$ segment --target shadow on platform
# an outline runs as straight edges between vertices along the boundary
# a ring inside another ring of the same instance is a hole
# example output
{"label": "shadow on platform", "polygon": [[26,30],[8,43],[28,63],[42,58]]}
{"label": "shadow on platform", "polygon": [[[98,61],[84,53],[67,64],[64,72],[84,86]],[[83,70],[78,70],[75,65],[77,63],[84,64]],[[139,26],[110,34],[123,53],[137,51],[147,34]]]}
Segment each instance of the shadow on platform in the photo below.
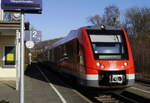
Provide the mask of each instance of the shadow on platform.
{"label": "shadow on platform", "polygon": [[[43,81],[43,82],[52,83],[52,84],[62,86],[68,88],[73,88],[69,86],[64,83],[64,82],[62,81],[67,80],[61,76],[59,76],[61,75],[55,72],[50,70],[50,67],[45,66],[40,64],[32,63],[34,64],[29,65],[25,72],[25,75],[31,78]],[[45,76],[46,74],[46,78],[47,77],[49,81],[48,82],[40,71],[41,70],[44,74]]]}

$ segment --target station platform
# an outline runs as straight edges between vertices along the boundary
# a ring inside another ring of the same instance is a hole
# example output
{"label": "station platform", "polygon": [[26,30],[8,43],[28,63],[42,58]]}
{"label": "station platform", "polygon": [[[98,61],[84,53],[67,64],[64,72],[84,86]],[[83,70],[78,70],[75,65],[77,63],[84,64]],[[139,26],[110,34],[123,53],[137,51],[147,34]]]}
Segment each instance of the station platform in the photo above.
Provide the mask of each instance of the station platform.
{"label": "station platform", "polygon": [[[46,71],[41,70],[45,68],[40,68],[35,65],[37,64],[35,64],[33,65],[25,71],[25,103],[90,103],[90,101],[81,95],[71,88],[67,86],[59,80],[56,75],[50,72],[47,72],[49,76],[45,78],[44,74]],[[19,103],[19,91],[16,91],[15,87],[16,85],[17,84],[13,81],[0,81],[0,101],[5,100],[5,101],[9,101],[9,103]],[[46,80],[47,79],[49,80]]]}

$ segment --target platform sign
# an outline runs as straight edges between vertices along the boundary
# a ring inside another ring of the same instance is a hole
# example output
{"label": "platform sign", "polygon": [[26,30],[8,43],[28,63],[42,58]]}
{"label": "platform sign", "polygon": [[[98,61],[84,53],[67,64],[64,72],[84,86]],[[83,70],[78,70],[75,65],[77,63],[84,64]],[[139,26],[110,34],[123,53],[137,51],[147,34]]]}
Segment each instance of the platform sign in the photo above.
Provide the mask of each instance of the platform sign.
{"label": "platform sign", "polygon": [[42,39],[42,32],[38,30],[34,29],[31,30],[32,40],[35,42],[40,42]]}
{"label": "platform sign", "polygon": [[5,10],[3,11],[9,11],[13,12],[22,11],[25,13],[41,13],[42,9],[42,0],[1,0],[1,8]]}
{"label": "platform sign", "polygon": [[35,45],[33,41],[27,41],[25,44],[28,49],[32,49],[34,46]]}

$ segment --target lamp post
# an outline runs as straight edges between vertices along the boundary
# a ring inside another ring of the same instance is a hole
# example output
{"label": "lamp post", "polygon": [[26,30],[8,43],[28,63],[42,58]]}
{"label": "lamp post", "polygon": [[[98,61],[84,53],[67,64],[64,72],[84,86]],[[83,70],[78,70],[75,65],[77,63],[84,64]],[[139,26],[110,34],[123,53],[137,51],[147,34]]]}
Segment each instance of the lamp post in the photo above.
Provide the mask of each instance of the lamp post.
{"label": "lamp post", "polygon": [[20,47],[21,54],[20,58],[21,62],[20,69],[20,103],[24,103],[24,14],[22,11],[21,16],[21,49]]}

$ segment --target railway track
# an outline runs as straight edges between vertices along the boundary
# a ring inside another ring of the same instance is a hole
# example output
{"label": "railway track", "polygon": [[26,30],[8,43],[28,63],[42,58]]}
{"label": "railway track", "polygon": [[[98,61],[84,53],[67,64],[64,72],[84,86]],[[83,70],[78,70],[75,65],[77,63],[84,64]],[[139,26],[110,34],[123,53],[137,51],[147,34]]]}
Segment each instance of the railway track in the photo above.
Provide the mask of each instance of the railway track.
{"label": "railway track", "polygon": [[124,103],[124,102],[116,98],[111,94],[100,94],[100,95],[92,97],[90,97],[90,100],[94,103]]}
{"label": "railway track", "polygon": [[102,90],[92,89],[94,90],[90,89],[92,90],[87,89],[89,90],[85,89],[80,89],[82,88],[76,90],[80,91],[79,92],[90,100],[93,102],[91,103],[139,103],[139,102],[134,100],[134,99],[131,98],[126,96],[119,93],[120,91],[118,93],[115,91],[116,92],[112,91]]}
{"label": "railway track", "polygon": [[110,95],[101,95],[97,97],[94,98],[97,100],[103,103],[122,103],[120,102],[122,101],[118,100]]}
{"label": "railway track", "polygon": [[148,99],[144,97],[140,96],[137,94],[135,94],[129,91],[121,90],[106,90],[92,89],[94,90],[90,89],[92,90],[86,89],[78,89],[79,92],[90,100],[94,103],[150,103],[150,99]]}
{"label": "railway track", "polygon": [[[118,89],[114,89],[108,90],[106,89],[102,90],[104,89],[90,88],[82,88],[82,87],[80,88],[74,84],[72,82],[70,78],[70,82],[67,78],[67,81],[64,77],[63,79],[63,82],[79,92],[80,93],[91,101],[91,103],[145,103],[146,100],[148,102],[146,103],[150,103],[150,100],[147,99],[143,97],[139,97],[141,96],[128,92],[130,91],[125,91],[124,89],[120,90]],[[60,76],[61,78],[62,80],[62,76]]]}

